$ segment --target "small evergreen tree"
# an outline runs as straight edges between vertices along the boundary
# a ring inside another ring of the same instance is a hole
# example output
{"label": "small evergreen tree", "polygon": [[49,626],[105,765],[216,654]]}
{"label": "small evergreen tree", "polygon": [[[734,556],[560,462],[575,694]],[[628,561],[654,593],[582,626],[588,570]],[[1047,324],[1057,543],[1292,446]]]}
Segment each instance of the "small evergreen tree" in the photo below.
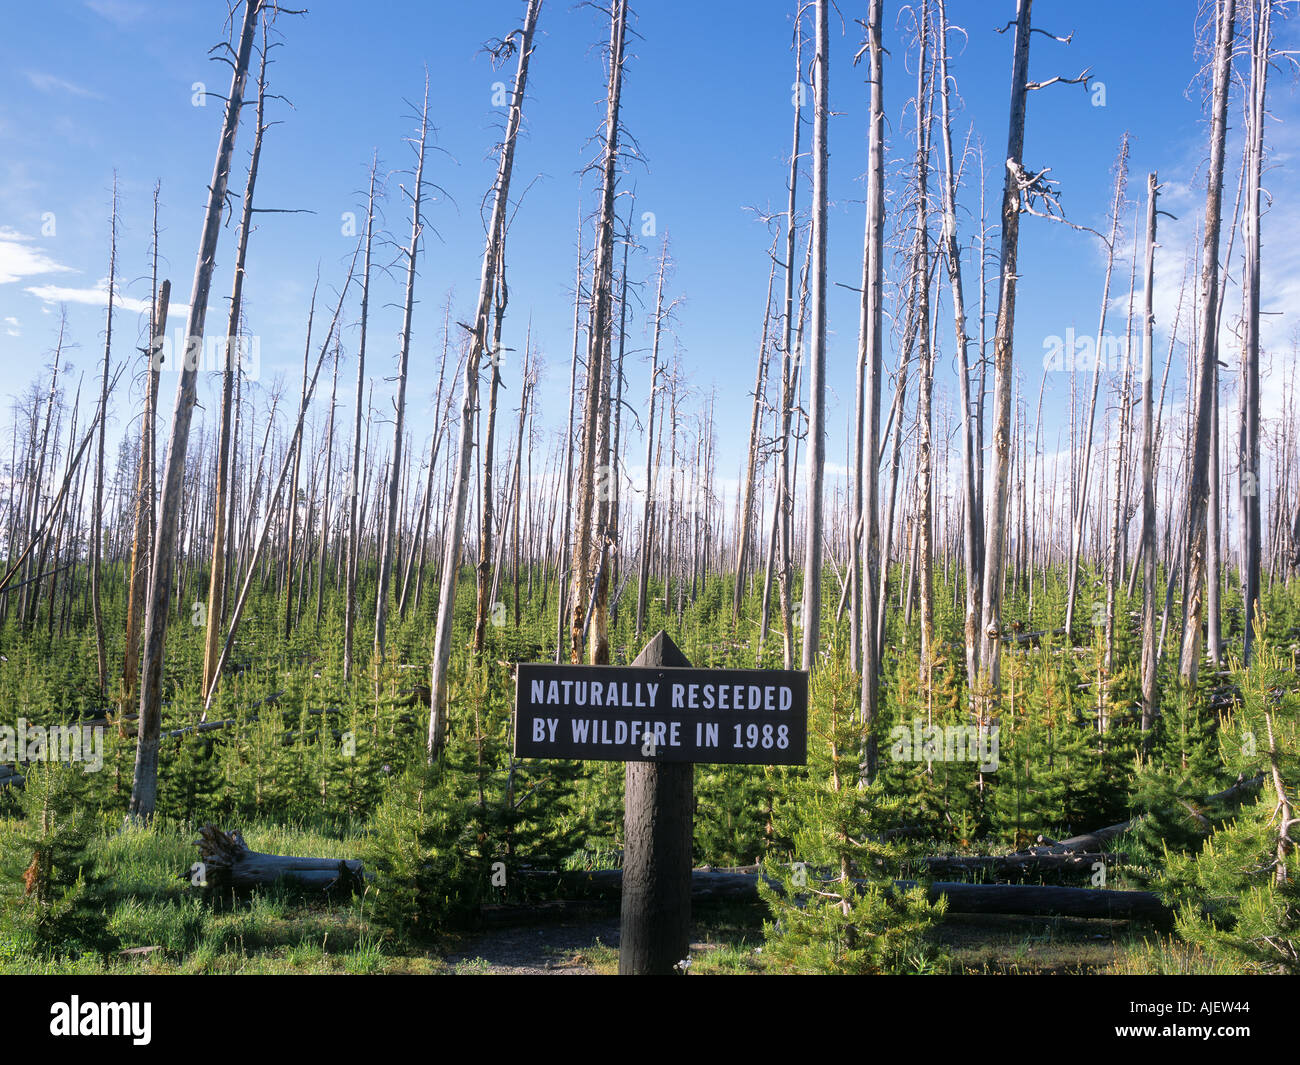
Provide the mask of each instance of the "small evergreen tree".
{"label": "small evergreen tree", "polygon": [[[788,778],[793,801],[777,806],[777,823],[793,841],[792,863],[765,859],[758,888],[773,917],[764,924],[768,955],[780,967],[799,972],[848,973],[932,972],[940,960],[932,942],[934,923],[946,911],[946,901],[929,902],[923,885],[900,892],[891,881],[905,852],[898,840],[889,841],[889,829],[898,827],[907,804],[901,795],[889,796],[879,782],[862,786],[857,771],[862,728],[851,709],[857,705],[856,675],[846,669],[841,654],[814,675],[810,696],[808,773]],[[793,817],[794,824],[779,824]]]}
{"label": "small evergreen tree", "polygon": [[1300,701],[1283,683],[1289,678],[1261,632],[1251,669],[1240,674],[1243,701],[1223,733],[1224,752],[1261,766],[1266,780],[1257,800],[1212,834],[1198,853],[1169,852],[1161,893],[1178,908],[1177,931],[1182,938],[1213,957],[1228,960],[1244,972],[1300,974],[1300,823],[1296,813],[1300,779]]}
{"label": "small evergreen tree", "polygon": [[0,852],[0,931],[32,948],[56,954],[74,953],[105,948],[105,923],[94,893],[99,881],[88,853],[92,834],[91,816],[84,798],[85,784],[81,768],[58,762],[34,762],[28,768],[21,804],[23,818],[4,840]]}
{"label": "small evergreen tree", "polygon": [[374,815],[365,867],[375,871],[375,881],[366,890],[371,917],[388,938],[416,942],[432,940],[448,928],[463,924],[476,912],[484,881],[484,871],[476,847],[477,834],[469,788],[473,779],[439,762],[431,767],[414,766],[391,781],[387,794]]}

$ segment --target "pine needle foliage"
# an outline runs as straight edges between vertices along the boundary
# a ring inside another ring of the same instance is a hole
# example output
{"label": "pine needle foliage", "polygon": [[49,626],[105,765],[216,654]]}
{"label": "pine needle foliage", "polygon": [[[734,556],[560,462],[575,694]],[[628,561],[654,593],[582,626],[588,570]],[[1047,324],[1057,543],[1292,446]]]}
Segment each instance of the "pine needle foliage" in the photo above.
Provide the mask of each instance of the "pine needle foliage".
{"label": "pine needle foliage", "polygon": [[947,909],[944,900],[931,904],[923,884],[899,891],[892,880],[907,848],[890,834],[906,820],[906,802],[877,784],[861,785],[857,768],[862,737],[856,713],[858,680],[845,665],[841,648],[834,647],[835,659],[814,673],[810,692],[809,763],[805,774],[787,776],[788,800],[776,808],[777,829],[793,842],[787,861],[770,855],[763,863],[759,891],[772,916],[764,925],[768,958],[781,970],[806,973],[918,973],[935,971],[941,960],[931,941],[935,923]]}

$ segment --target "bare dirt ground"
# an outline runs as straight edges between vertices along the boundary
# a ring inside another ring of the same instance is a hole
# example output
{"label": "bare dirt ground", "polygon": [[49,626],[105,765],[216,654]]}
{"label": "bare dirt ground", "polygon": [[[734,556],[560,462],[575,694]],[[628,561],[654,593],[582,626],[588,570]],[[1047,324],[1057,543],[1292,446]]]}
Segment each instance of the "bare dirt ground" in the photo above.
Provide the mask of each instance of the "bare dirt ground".
{"label": "bare dirt ground", "polygon": [[608,960],[619,944],[619,918],[615,916],[576,918],[537,925],[491,928],[474,934],[443,960],[458,973],[501,975],[601,975],[609,972]]}
{"label": "bare dirt ground", "polygon": [[[1077,919],[956,914],[948,916],[938,937],[952,959],[954,972],[970,974],[1041,975],[1105,973],[1113,967],[1133,933],[1126,923]],[[619,916],[613,908],[560,906],[552,911],[544,905],[539,911],[502,913],[493,924],[468,937],[441,960],[456,973],[494,975],[610,975],[617,972]],[[711,922],[697,925],[691,949],[693,967],[716,972],[711,952],[740,942],[747,956],[755,939],[762,943],[760,930],[739,928],[727,921],[722,928]],[[766,967],[756,958],[748,959],[729,971],[760,972]]]}

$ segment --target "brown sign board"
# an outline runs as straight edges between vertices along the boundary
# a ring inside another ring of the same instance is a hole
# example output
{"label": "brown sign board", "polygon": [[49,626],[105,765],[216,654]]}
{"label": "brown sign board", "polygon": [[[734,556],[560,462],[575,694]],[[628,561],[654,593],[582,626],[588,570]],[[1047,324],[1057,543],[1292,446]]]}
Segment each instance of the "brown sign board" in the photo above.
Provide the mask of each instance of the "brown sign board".
{"label": "brown sign board", "polygon": [[560,665],[520,663],[517,670],[514,755],[521,757],[592,760],[787,765],[805,765],[807,739],[808,673],[797,671]]}

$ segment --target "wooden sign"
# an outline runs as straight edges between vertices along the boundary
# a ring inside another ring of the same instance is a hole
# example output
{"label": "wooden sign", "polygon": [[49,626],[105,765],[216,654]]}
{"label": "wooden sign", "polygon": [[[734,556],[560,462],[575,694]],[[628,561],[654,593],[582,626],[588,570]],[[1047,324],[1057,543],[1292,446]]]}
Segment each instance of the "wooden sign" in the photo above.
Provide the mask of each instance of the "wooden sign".
{"label": "wooden sign", "polygon": [[627,761],[791,765],[805,765],[808,674],[798,671],[550,665],[520,663],[517,673],[514,754],[524,757]]}

